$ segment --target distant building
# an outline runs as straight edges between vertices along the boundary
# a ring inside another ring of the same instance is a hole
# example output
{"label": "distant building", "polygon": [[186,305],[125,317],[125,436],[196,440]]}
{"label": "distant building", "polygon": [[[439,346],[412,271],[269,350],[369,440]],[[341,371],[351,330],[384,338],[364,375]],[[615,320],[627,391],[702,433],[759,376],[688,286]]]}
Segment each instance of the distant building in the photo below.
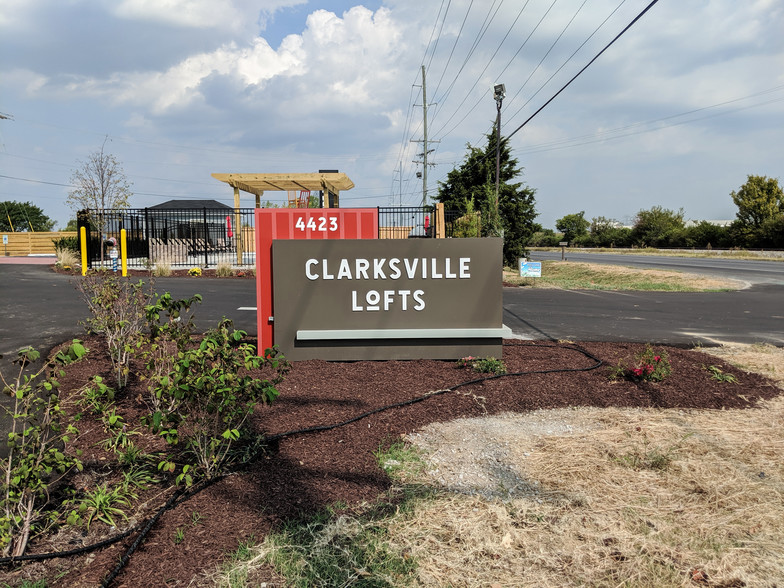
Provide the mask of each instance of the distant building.
{"label": "distant building", "polygon": [[202,209],[206,208],[211,210],[218,209],[224,209],[233,210],[233,208],[225,204],[219,202],[213,199],[173,199],[147,208],[154,210],[172,210],[195,209]]}
{"label": "distant building", "polygon": [[702,222],[706,222],[712,225],[720,227],[728,227],[735,221],[731,220],[713,220],[709,219],[703,220],[694,220],[690,219],[685,221],[684,226],[688,228],[696,226]]}

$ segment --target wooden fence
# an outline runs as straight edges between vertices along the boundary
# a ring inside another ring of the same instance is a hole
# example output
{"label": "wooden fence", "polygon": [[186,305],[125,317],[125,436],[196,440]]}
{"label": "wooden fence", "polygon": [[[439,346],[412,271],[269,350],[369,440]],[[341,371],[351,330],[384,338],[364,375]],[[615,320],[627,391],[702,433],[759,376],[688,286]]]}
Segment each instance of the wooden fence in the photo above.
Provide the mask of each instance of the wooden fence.
{"label": "wooden fence", "polygon": [[71,237],[76,236],[76,232],[71,231],[69,232],[5,232],[0,234],[8,237],[8,244],[3,246],[0,242],[0,255],[17,256],[40,255],[46,254],[55,255],[55,249],[53,240],[65,237]]}

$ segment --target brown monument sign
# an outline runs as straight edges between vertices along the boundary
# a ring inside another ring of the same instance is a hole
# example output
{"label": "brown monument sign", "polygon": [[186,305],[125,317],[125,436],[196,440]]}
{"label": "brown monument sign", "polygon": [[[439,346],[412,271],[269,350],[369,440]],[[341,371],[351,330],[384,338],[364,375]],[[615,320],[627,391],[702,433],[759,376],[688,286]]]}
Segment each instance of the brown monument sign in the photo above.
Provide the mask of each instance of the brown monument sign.
{"label": "brown monument sign", "polygon": [[507,331],[502,324],[502,240],[477,239],[273,241],[272,248],[275,342],[287,358],[294,360],[317,358],[331,360],[391,359],[454,359],[468,355],[501,357],[502,338]]}

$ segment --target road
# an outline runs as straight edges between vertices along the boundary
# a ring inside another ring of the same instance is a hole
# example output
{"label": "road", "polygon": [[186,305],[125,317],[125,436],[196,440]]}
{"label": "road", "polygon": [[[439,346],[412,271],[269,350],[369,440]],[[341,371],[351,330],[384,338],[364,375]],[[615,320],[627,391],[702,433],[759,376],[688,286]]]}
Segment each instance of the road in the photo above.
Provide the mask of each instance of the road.
{"label": "road", "polygon": [[578,291],[514,288],[505,288],[503,321],[516,335],[532,339],[624,341],[685,345],[712,345],[728,342],[756,343],[763,342],[779,346],[784,345],[784,287],[772,285],[759,285],[739,291],[710,293]]}
{"label": "road", "polygon": [[[84,326],[80,322],[88,318],[88,310],[86,304],[77,290],[75,278],[53,272],[48,265],[10,265],[0,264],[0,354],[7,356],[22,346],[31,345],[42,351],[46,351],[55,345],[85,332]],[[175,298],[185,298],[197,293],[202,294],[204,302],[195,309],[196,326],[203,331],[215,325],[224,316],[234,319],[236,327],[256,335],[256,312],[236,310],[241,307],[255,306],[255,280],[240,280],[189,278],[155,278],[155,287],[158,292],[171,292]]]}
{"label": "road", "polygon": [[[784,261],[742,260],[735,259],[707,258],[601,253],[591,253],[566,249],[565,254],[567,261],[620,265],[639,268],[668,270],[717,277],[731,278],[743,281],[751,285],[760,284],[772,284],[784,286]],[[531,261],[561,260],[561,251],[532,251]]]}
{"label": "road", "polygon": [[[504,289],[504,323],[519,336],[530,338],[654,342],[680,344],[709,344],[726,341],[784,343],[784,262],[731,262],[732,268],[721,275],[737,278],[742,276],[754,286],[735,292],[697,293],[624,292]],[[21,346],[30,344],[44,352],[56,344],[84,333],[80,321],[87,319],[87,308],[76,289],[73,278],[55,273],[46,265],[0,265],[0,354],[8,356]],[[160,292],[170,291],[178,299],[201,293],[204,301],[195,311],[196,325],[203,332],[225,316],[232,318],[237,328],[256,334],[256,311],[238,309],[255,307],[255,281],[238,279],[178,278],[156,278],[156,289]],[[685,259],[691,269],[703,260]],[[640,263],[656,264],[645,257]]]}

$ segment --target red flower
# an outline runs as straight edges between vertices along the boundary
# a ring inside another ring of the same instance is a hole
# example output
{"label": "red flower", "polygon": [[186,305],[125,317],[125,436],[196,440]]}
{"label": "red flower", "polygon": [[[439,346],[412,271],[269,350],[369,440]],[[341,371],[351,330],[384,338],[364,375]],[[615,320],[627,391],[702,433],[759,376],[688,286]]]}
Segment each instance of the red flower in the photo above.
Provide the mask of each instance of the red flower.
{"label": "red flower", "polygon": [[635,367],[632,371],[635,376],[642,376],[643,372],[643,369],[640,367],[636,368]]}
{"label": "red flower", "polygon": [[654,358],[653,358],[655,362],[659,362],[661,360],[661,356],[657,355],[658,356],[654,356]]}

